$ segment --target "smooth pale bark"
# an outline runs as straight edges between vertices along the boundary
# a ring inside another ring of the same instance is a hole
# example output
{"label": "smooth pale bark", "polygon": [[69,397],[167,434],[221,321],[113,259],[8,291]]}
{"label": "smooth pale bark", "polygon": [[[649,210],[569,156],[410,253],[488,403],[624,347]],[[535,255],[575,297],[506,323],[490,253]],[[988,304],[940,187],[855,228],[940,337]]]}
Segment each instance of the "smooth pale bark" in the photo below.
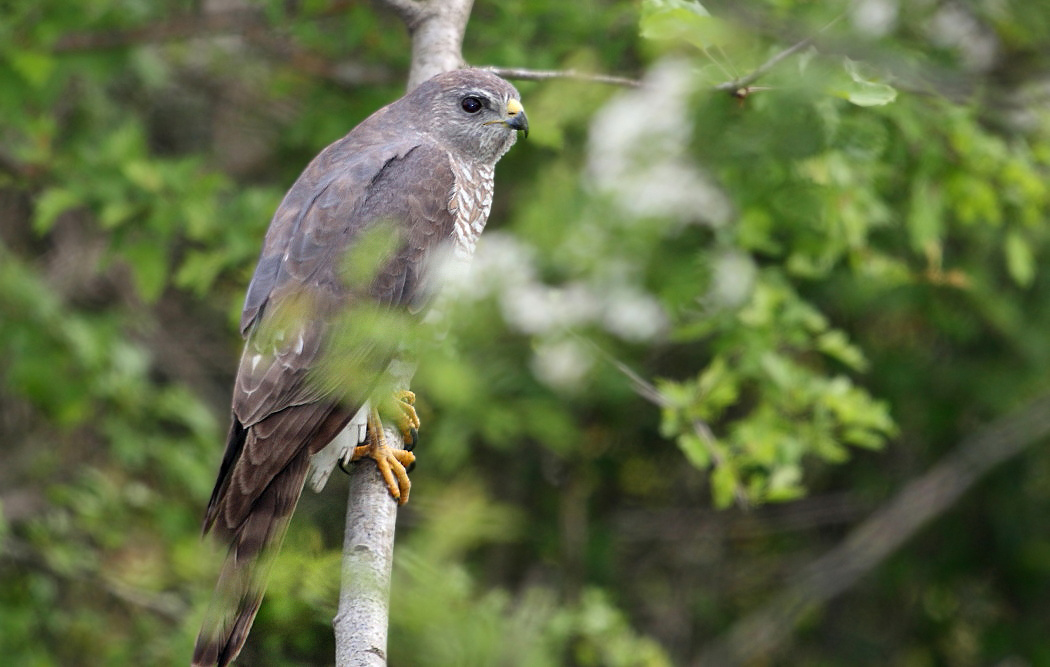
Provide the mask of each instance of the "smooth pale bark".
{"label": "smooth pale bark", "polygon": [[412,60],[407,85],[409,91],[428,79],[440,73],[457,69],[465,65],[462,53],[462,42],[474,0],[385,0],[384,3],[396,12],[406,24],[412,39]]}
{"label": "smooth pale bark", "polygon": [[[339,608],[333,623],[336,637],[336,664],[340,667],[378,667],[386,664],[389,594],[398,503],[392,498],[375,465],[367,461],[361,464],[354,464],[351,470],[344,545]],[[387,427],[385,433],[388,444],[400,448],[402,441],[399,430]]]}

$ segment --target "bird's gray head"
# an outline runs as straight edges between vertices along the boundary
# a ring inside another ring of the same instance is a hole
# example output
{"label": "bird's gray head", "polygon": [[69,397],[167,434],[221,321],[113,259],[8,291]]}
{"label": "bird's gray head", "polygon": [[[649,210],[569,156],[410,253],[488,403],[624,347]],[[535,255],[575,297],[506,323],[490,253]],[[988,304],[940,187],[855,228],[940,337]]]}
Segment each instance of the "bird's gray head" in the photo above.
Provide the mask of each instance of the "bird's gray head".
{"label": "bird's gray head", "polygon": [[486,71],[475,69],[463,69],[440,74],[421,84],[407,95],[401,102],[414,107],[411,117],[417,129],[429,135],[455,155],[493,166],[515,142],[518,130],[528,134],[528,121],[517,90],[507,81]]}

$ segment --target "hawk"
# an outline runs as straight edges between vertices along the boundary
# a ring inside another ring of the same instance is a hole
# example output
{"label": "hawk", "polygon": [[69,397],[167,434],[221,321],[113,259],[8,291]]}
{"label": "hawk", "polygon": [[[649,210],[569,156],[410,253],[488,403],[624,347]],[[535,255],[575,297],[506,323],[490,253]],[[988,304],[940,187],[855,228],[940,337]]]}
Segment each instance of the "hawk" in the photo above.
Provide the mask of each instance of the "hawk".
{"label": "hawk", "polygon": [[[364,343],[350,355],[368,360],[356,376],[334,381],[322,372],[326,354],[340,357],[338,329],[353,328],[357,306],[419,315],[425,307],[434,263],[444,253],[468,259],[486,223],[492,203],[494,166],[529,126],[517,90],[505,80],[481,70],[463,69],[438,75],[378,111],[314,158],[286,195],[272,219],[244,304],[240,330],[246,340],[233,391],[232,421],[217,478],[202,526],[230,546],[194,651],[193,666],[228,665],[241,650],[263,597],[265,572],[277,549],[302,491],[311,457],[322,450],[356,417],[394,355],[389,347]],[[351,449],[353,459],[374,458],[394,499],[407,500],[409,484],[405,466],[414,461],[413,453],[387,446],[373,409],[362,445]],[[418,425],[407,391],[402,403],[408,430]],[[384,238],[380,246],[368,240],[377,234]]]}

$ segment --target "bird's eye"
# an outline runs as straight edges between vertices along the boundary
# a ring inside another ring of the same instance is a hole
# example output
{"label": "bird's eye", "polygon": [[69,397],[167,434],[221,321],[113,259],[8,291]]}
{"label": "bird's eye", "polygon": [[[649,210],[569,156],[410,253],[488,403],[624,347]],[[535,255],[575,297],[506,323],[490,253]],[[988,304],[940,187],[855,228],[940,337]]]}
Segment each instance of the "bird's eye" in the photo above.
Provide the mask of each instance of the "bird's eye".
{"label": "bird's eye", "polygon": [[472,96],[467,96],[461,102],[461,106],[464,111],[471,114],[477,113],[483,106],[482,102],[479,98]]}

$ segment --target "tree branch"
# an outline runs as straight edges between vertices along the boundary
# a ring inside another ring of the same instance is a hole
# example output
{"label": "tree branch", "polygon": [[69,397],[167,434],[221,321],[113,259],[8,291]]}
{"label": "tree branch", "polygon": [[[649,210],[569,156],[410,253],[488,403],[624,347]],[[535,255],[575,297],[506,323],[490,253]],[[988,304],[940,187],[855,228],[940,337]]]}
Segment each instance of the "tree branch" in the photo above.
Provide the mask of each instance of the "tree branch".
{"label": "tree branch", "polygon": [[750,86],[784,60],[812,44],[818,35],[824,32],[837,23],[844,16],[840,14],[822,27],[814,34],[777,53],[747,75],[715,86],[715,91],[726,92],[736,95],[745,95]]}
{"label": "tree branch", "polygon": [[779,52],[747,75],[714,86],[714,90],[721,92],[726,92],[737,94],[744,91],[760,78],[771,70],[782,61],[812,44],[814,37],[809,37]]}
{"label": "tree branch", "polygon": [[[344,545],[339,608],[333,623],[336,642],[336,664],[340,667],[383,667],[386,663],[387,634],[389,611],[389,591],[392,567],[397,507],[375,465],[355,465],[351,470]],[[404,443],[398,429],[385,428],[385,439],[390,446],[399,447]]]}
{"label": "tree branch", "polygon": [[[525,80],[539,80],[566,79],[636,88],[642,86],[643,82],[636,79],[610,75],[582,73],[572,69],[566,70],[537,70],[525,68],[513,68],[491,66],[483,68],[505,78]],[[818,35],[828,29],[841,19],[841,15],[824,26],[814,34],[779,52],[747,75],[715,85],[711,89],[718,92],[726,92],[739,97],[747,94],[751,85],[783,61],[812,44]]]}
{"label": "tree branch", "polygon": [[538,81],[556,79],[565,79],[635,88],[640,87],[643,83],[636,79],[611,75],[585,73],[573,69],[565,70],[538,70],[526,68],[517,68],[488,66],[481,68],[504,78],[513,79]]}
{"label": "tree branch", "polygon": [[763,607],[740,620],[696,661],[696,665],[728,665],[755,662],[768,655],[787,639],[803,616],[851,588],[865,575],[894,553],[924,526],[951,507],[953,503],[994,467],[1018,455],[1033,444],[1050,436],[1050,396],[1044,396],[1017,412],[993,423],[965,440],[929,472],[907,484],[894,498],[858,527],[840,544],[804,568],[794,582]]}
{"label": "tree branch", "polygon": [[424,81],[440,73],[457,69],[465,65],[462,55],[462,42],[474,0],[380,0],[404,21],[410,33],[412,44],[412,61],[406,89],[411,90]]}
{"label": "tree branch", "polygon": [[[802,569],[795,581],[763,607],[739,621],[697,659],[695,665],[721,665],[750,664],[768,655],[786,640],[804,615],[848,590],[891,555],[923,527],[948,509],[978,481],[995,467],[1022,453],[1030,446],[1050,436],[1050,399],[1050,395],[1037,399],[1021,410],[995,422],[965,440],[929,472],[907,484],[896,496],[850,533],[843,542]],[[658,407],[667,407],[669,402],[659,389],[592,342],[597,352],[627,377],[638,394]],[[709,445],[713,439],[709,426],[697,419],[692,425],[699,438]]]}

